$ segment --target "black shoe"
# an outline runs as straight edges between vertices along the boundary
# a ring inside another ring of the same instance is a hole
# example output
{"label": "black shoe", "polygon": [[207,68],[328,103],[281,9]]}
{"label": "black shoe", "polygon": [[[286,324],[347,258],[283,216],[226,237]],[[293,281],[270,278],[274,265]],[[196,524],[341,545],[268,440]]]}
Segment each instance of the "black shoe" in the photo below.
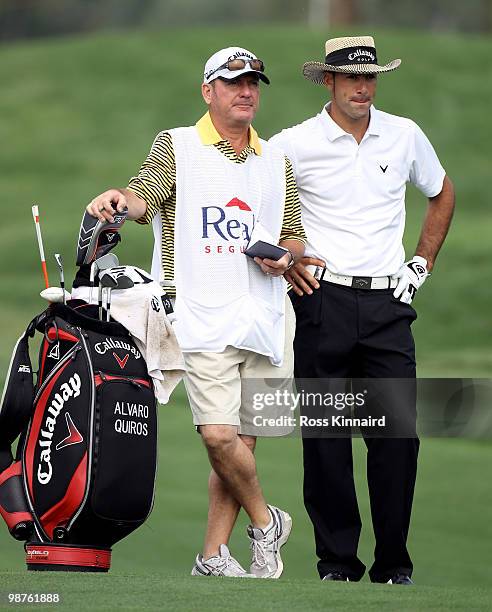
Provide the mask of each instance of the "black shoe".
{"label": "black shoe", "polygon": [[344,573],[340,571],[333,571],[325,575],[322,579],[324,581],[350,581],[349,577]]}
{"label": "black shoe", "polygon": [[405,574],[396,574],[396,575],[390,578],[387,582],[387,584],[409,585],[413,585],[414,583],[410,577],[411,576],[409,576]]}

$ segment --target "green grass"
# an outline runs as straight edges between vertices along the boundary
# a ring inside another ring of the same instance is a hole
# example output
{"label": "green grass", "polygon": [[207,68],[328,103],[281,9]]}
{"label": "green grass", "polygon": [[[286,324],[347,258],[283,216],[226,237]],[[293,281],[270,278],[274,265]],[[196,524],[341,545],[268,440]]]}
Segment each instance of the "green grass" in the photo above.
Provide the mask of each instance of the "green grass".
{"label": "green grass", "polygon": [[[15,588],[41,592],[53,589],[64,597],[64,608],[78,610],[92,605],[97,609],[152,609],[187,610],[210,609],[218,605],[250,610],[271,609],[286,610],[331,608],[337,610],[378,609],[382,604],[404,610],[486,610],[492,595],[489,577],[489,552],[492,530],[489,518],[492,494],[487,475],[492,472],[492,452],[489,444],[459,440],[423,440],[422,444],[409,547],[414,560],[416,588],[409,589],[370,584],[366,576],[359,585],[321,585],[317,579],[311,526],[302,504],[302,465],[300,439],[263,440],[259,443],[257,453],[260,476],[267,498],[288,509],[294,520],[292,536],[283,552],[285,567],[284,577],[278,583],[254,585],[218,580],[187,579],[195,556],[201,545],[206,517],[206,484],[208,469],[206,454],[192,427],[183,392],[180,388],[168,406],[161,407],[159,467],[154,510],[146,524],[114,547],[112,569],[108,576],[41,575],[25,572],[23,548],[0,529],[0,594]],[[374,546],[365,476],[365,448],[362,440],[354,440],[355,470],[359,501],[364,526],[360,546],[360,557],[369,567]],[[245,532],[246,518],[242,513],[230,544],[233,553],[244,565],[248,565],[249,553]]]}
{"label": "green grass", "polygon": [[211,611],[221,608],[248,612],[252,610],[282,611],[289,610],[345,610],[369,612],[383,609],[416,612],[424,610],[445,612],[465,610],[488,610],[490,602],[490,591],[483,588],[429,587],[405,588],[386,585],[323,583],[313,580],[298,581],[291,580],[255,582],[254,586],[242,579],[220,579],[210,580],[179,576],[162,576],[154,573],[111,576],[65,575],[62,583],[59,575],[43,575],[15,577],[0,573],[0,580],[6,579],[1,598],[5,601],[7,592],[18,592],[59,593],[62,602],[60,606],[22,605],[17,608],[33,610],[43,609],[110,610],[136,610]]}
{"label": "green grass", "polygon": [[[0,232],[2,343],[0,347],[0,372],[5,372],[13,343],[31,317],[45,307],[38,295],[42,281],[29,206],[39,202],[52,284],[57,283],[53,252],[64,254],[67,280],[73,276],[75,243],[83,207],[93,196],[112,185],[123,185],[136,172],[156,133],[164,128],[193,123],[204,112],[198,86],[204,61],[216,48],[237,42],[255,50],[265,61],[273,86],[264,88],[256,128],[266,137],[319,111],[325,99],[323,90],[300,77],[300,67],[305,60],[320,58],[326,33],[295,28],[264,28],[200,29],[109,34],[0,46],[0,75],[3,85],[0,100],[0,185],[4,209]],[[489,610],[492,596],[489,573],[492,530],[490,525],[492,456],[490,444],[461,440],[423,440],[409,546],[415,563],[416,588],[402,589],[364,583],[355,585],[321,584],[316,579],[312,529],[302,505],[302,455],[298,439],[263,441],[258,448],[259,473],[268,499],[292,512],[295,528],[284,555],[285,578],[278,582],[197,581],[186,577],[202,542],[206,511],[207,457],[191,425],[189,411],[181,388],[168,406],[160,408],[160,455],[155,507],[148,523],[114,548],[112,572],[107,576],[28,574],[24,568],[22,548],[0,527],[0,594],[13,589],[61,592],[65,609],[141,609],[200,610],[229,606],[236,609],[451,610]],[[487,118],[492,82],[485,78],[480,59],[487,56],[491,42],[486,38],[420,34],[412,32],[382,32],[375,34],[381,58],[403,57],[402,69],[379,79],[377,106],[390,112],[413,117],[430,137],[457,189],[457,213],[434,274],[419,294],[415,304],[420,316],[414,326],[420,372],[424,376],[491,377],[492,367],[490,344],[490,240],[492,220],[489,210],[490,141],[492,129]],[[150,229],[127,224],[118,254],[122,262],[149,268],[152,241]],[[364,525],[360,548],[361,559],[370,565],[374,546],[364,472],[364,444],[359,440],[354,442],[359,499]],[[409,188],[407,246],[414,247],[425,208],[424,198]],[[242,514],[230,546],[241,562],[247,564],[246,519]]]}

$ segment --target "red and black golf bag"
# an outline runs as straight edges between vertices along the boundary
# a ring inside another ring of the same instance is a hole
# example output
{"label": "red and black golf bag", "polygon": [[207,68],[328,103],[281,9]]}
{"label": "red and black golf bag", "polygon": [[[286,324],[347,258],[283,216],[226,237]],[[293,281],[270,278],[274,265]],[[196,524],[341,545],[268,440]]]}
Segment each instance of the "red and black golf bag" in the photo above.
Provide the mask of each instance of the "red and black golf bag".
{"label": "red and black golf bag", "polygon": [[[152,509],[157,455],[157,423],[156,400],[145,362],[127,330],[118,323],[97,320],[97,307],[74,301],[69,305],[53,304],[31,322],[15,347],[0,408],[0,512],[14,538],[26,541],[27,565],[30,570],[106,571],[110,568],[111,547],[143,523]],[[27,344],[37,331],[42,334],[37,379],[35,384]],[[14,459],[12,446],[19,437]]]}

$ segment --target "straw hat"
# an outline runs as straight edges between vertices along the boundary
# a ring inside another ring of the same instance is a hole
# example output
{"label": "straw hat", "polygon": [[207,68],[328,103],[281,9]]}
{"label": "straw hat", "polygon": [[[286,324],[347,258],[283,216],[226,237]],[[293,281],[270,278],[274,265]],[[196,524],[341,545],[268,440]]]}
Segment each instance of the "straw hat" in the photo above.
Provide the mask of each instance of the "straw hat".
{"label": "straw hat", "polygon": [[382,66],[378,64],[377,54],[373,37],[369,36],[359,36],[355,37],[345,37],[330,39],[326,42],[325,49],[326,55],[324,63],[312,61],[304,63],[303,70],[303,75],[308,79],[318,84],[324,84],[324,73],[331,72],[362,74],[374,74],[392,71],[398,68],[401,63],[401,59],[395,59]]}

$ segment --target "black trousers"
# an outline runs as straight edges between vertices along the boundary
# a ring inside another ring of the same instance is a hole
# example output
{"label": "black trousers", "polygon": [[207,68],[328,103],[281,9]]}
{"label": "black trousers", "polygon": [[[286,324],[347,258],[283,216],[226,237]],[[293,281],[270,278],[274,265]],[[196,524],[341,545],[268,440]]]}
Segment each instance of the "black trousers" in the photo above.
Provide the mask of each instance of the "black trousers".
{"label": "black trousers", "polygon": [[[416,371],[414,343],[410,327],[417,316],[413,308],[394,299],[391,290],[367,290],[355,289],[321,281],[321,287],[310,296],[299,297],[291,292],[291,298],[297,317],[295,343],[295,379],[324,378],[386,378],[415,379]],[[320,578],[332,570],[344,571],[352,580],[360,580],[366,569],[357,555],[361,524],[354,483],[351,438],[347,437],[303,437],[304,477],[304,502],[314,528]],[[376,541],[374,562],[369,572],[372,582],[385,582],[397,573],[411,574],[413,567],[407,548],[407,541],[416,475],[419,442],[416,436],[407,438],[388,438],[364,437],[367,448],[367,477],[373,527]]]}

